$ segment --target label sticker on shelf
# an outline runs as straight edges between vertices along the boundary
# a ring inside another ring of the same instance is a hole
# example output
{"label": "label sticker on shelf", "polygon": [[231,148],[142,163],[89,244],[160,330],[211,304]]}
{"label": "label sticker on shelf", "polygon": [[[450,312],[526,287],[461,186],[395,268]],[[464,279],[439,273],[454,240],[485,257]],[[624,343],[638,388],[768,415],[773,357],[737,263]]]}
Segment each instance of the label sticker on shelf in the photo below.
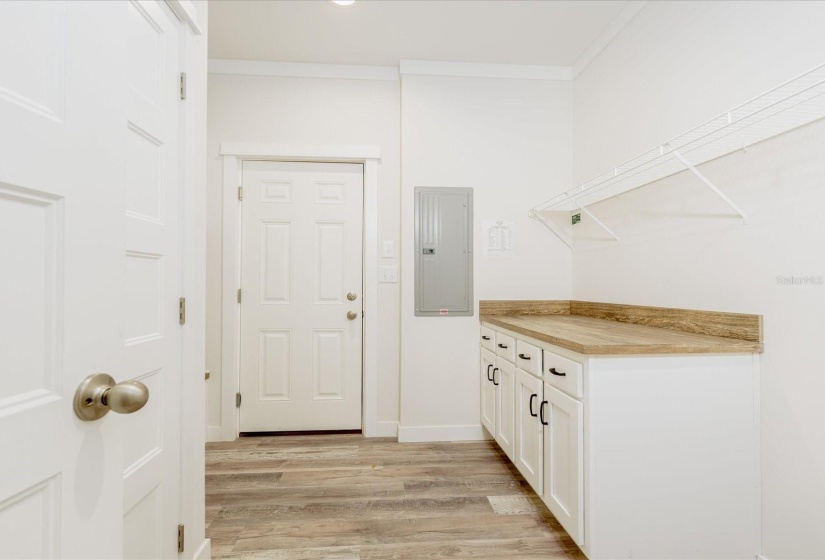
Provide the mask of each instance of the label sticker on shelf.
{"label": "label sticker on shelf", "polygon": [[449,310],[445,309],[440,309],[439,312],[440,315],[447,315],[449,314]]}

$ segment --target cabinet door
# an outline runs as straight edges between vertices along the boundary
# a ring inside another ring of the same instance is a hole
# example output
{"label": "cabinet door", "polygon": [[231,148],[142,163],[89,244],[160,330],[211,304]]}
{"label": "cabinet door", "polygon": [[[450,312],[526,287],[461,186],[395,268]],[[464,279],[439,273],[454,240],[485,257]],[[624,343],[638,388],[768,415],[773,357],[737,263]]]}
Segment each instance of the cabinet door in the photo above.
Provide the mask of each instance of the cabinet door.
{"label": "cabinet door", "polygon": [[493,370],[495,367],[495,354],[485,349],[481,349],[481,369],[480,373],[481,399],[481,423],[494,438],[496,430],[496,387],[493,382]]}
{"label": "cabinet door", "polygon": [[583,404],[546,383],[544,383],[544,399],[539,413],[544,424],[544,486],[542,498],[548,508],[577,544],[582,545],[584,540],[583,479]]}
{"label": "cabinet door", "polygon": [[514,409],[515,393],[515,366],[504,359],[496,358],[495,377],[497,395],[496,418],[497,424],[495,439],[511,461],[514,457],[515,421]]}
{"label": "cabinet door", "polygon": [[521,369],[516,369],[515,399],[515,453],[514,462],[516,466],[538,495],[542,494],[543,434],[542,425],[539,419],[539,408],[543,398],[543,384],[541,380]]}

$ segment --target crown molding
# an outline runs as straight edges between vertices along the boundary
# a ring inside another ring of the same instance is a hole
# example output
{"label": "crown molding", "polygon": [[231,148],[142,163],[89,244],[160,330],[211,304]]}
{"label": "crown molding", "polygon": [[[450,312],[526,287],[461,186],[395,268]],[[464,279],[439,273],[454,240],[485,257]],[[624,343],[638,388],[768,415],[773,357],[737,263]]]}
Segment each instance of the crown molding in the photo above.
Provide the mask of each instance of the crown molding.
{"label": "crown molding", "polygon": [[631,0],[627,5],[607,27],[602,32],[596,39],[572,66],[572,77],[575,78],[591,64],[598,56],[624,29],[649,1],[647,0]]}
{"label": "crown molding", "polygon": [[208,74],[215,74],[313,78],[366,80],[383,81],[399,81],[397,67],[381,66],[298,63],[249,60],[208,59]]}
{"label": "crown molding", "polygon": [[400,60],[400,75],[422,75],[510,79],[567,81],[572,80],[572,68],[563,66],[520,65],[454,62],[418,60]]}

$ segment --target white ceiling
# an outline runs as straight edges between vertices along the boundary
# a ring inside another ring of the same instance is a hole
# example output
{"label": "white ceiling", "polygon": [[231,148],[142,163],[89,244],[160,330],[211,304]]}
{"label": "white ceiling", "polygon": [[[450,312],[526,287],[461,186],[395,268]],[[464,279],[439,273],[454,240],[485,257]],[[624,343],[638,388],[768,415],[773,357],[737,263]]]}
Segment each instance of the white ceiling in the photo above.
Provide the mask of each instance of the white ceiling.
{"label": "white ceiling", "polygon": [[340,7],[327,0],[284,0],[278,1],[214,0],[209,3],[209,58],[261,60],[292,62],[394,66],[402,59],[509,64],[572,66],[627,5],[627,1],[469,0],[357,0],[353,6]]}

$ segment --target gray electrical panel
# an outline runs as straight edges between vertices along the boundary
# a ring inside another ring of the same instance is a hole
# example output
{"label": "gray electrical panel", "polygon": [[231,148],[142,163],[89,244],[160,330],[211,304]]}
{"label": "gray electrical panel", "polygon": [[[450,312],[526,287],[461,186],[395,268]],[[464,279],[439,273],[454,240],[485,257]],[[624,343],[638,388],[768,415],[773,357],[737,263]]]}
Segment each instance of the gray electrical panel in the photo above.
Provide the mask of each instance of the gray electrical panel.
{"label": "gray electrical panel", "polygon": [[473,197],[471,188],[425,187],[415,187],[415,316],[472,316],[474,312],[473,279]]}

